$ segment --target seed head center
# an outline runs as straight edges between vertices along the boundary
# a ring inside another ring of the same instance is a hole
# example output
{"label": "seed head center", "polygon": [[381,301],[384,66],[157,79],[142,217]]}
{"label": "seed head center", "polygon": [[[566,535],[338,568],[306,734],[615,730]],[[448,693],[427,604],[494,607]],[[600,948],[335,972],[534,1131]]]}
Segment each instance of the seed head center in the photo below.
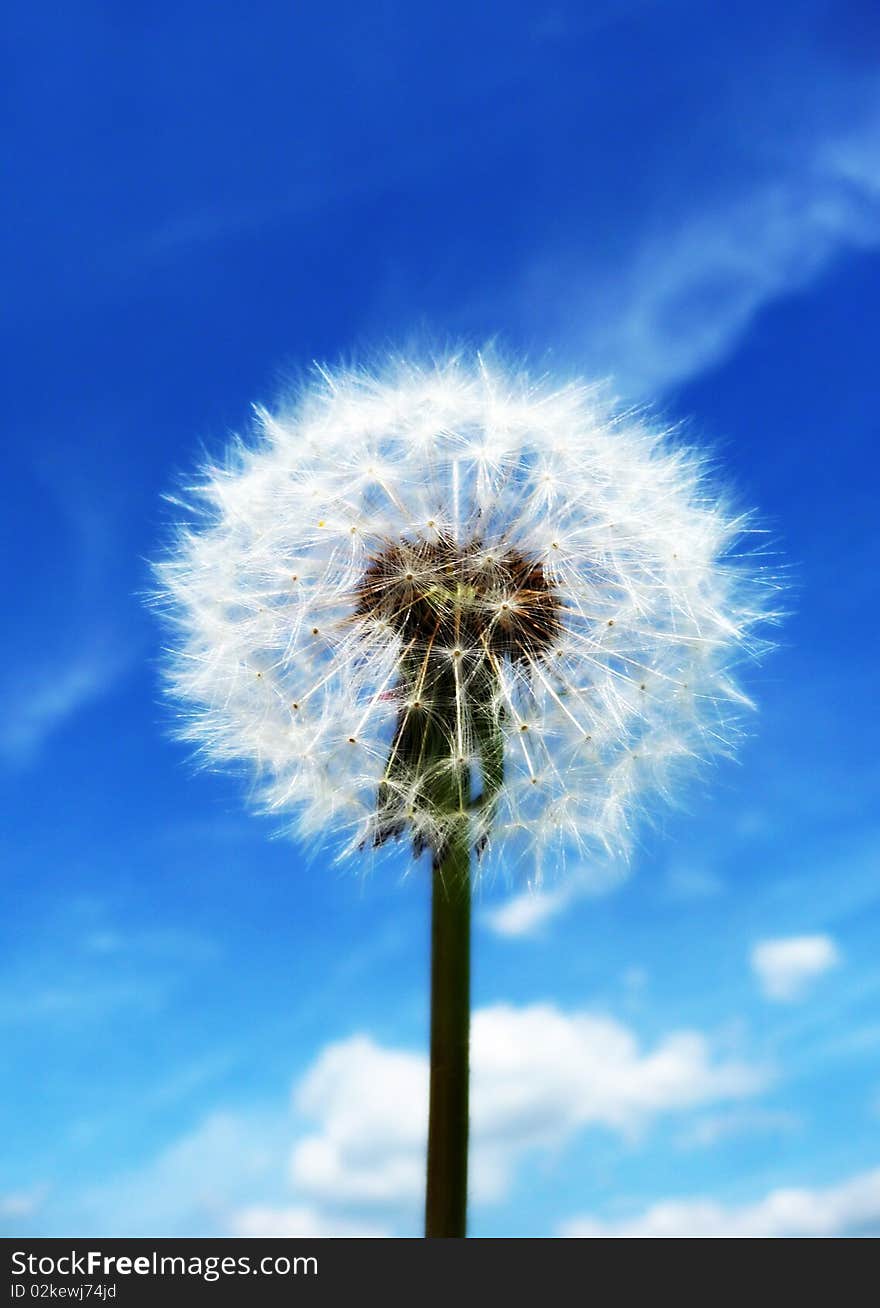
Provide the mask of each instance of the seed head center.
{"label": "seed head center", "polygon": [[528,557],[517,549],[495,550],[489,557],[478,538],[463,546],[444,536],[437,540],[404,540],[390,544],[369,563],[356,590],[356,617],[388,626],[415,648],[469,650],[483,656],[524,661],[544,655],[558,639],[562,624],[562,604],[541,563]]}

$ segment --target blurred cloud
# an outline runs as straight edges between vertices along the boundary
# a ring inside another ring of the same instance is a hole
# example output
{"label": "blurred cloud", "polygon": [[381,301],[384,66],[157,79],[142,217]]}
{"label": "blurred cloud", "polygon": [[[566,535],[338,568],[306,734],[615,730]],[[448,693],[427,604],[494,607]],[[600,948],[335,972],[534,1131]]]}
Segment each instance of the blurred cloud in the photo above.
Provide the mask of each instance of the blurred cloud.
{"label": "blurred cloud", "polygon": [[8,947],[0,963],[0,1027],[49,1028],[52,1039],[88,1028],[157,1015],[199,969],[208,968],[222,956],[218,942],[196,928],[172,925],[153,927],[129,921],[120,926],[125,910],[106,899],[66,896],[43,911],[35,935]]}
{"label": "blurred cloud", "polygon": [[[213,1113],[141,1168],[68,1200],[59,1228],[109,1235],[215,1234],[261,1236],[394,1234],[413,1225],[423,1194],[429,1063],[424,1054],[382,1045],[363,1033],[323,1048],[294,1087],[292,1115],[274,1107]],[[550,1003],[519,1008],[501,1004],[476,1011],[472,1028],[472,1193],[475,1203],[497,1203],[506,1199],[519,1166],[531,1154],[556,1150],[585,1130],[598,1127],[632,1142],[660,1116],[755,1096],[768,1082],[767,1070],[747,1062],[717,1057],[706,1037],[695,1031],[676,1031],[644,1049],[631,1029],[610,1018],[586,1012],[565,1012]]]}
{"label": "blurred cloud", "polygon": [[11,675],[0,694],[0,757],[7,766],[22,768],[29,766],[52,736],[80,712],[113,689],[131,664],[131,655],[109,641],[98,648],[89,647],[74,654],[62,664],[42,667],[39,671],[17,676],[13,685]]}
{"label": "blurred cloud", "polygon": [[71,1197],[71,1205],[58,1222],[58,1235],[73,1229],[101,1236],[154,1237],[232,1233],[227,1229],[238,1206],[250,1207],[271,1189],[288,1126],[282,1115],[259,1112],[237,1113],[216,1111],[207,1115],[192,1131],[175,1141],[142,1167]]}
{"label": "blurred cloud", "polygon": [[364,1218],[346,1213],[343,1201],[325,1207],[292,1194],[284,1169],[293,1124],[284,1110],[252,1108],[235,1111],[215,1111],[141,1167],[70,1197],[55,1220],[59,1236],[73,1227],[106,1237],[234,1236],[264,1238],[382,1237],[393,1234],[392,1226],[367,1210]]}
{"label": "blurred cloud", "polygon": [[824,1238],[880,1235],[880,1173],[879,1169],[855,1176],[835,1186],[812,1189],[776,1189],[752,1205],[726,1206],[707,1198],[661,1201],[635,1217],[606,1221],[587,1216],[574,1218],[563,1224],[559,1234],[564,1237],[593,1238]]}
{"label": "blurred cloud", "polygon": [[291,1159],[290,1172],[293,1185],[304,1194],[331,1202],[404,1205],[417,1200],[423,1184],[423,1156],[427,1127],[428,1066],[424,1055],[383,1048],[367,1036],[358,1035],[324,1049],[301,1084],[294,1099],[300,1112],[320,1122],[320,1131],[297,1143]]}
{"label": "blurred cloud", "polygon": [[805,287],[847,250],[876,248],[880,241],[880,112],[875,107],[856,124],[830,138],[791,148],[791,159],[780,159],[772,174],[715,191],[710,183],[703,194],[690,191],[682,205],[635,226],[624,259],[596,264],[571,250],[546,250],[524,271],[521,299],[531,312],[539,302],[551,324],[559,320],[557,334],[591,361],[591,371],[611,375],[624,394],[647,395],[689,379],[721,362],[739,343],[757,313],[774,300]]}
{"label": "blurred cloud", "polygon": [[530,886],[500,904],[483,910],[478,920],[495,935],[511,938],[520,938],[538,935],[544,927],[561,914],[575,901],[607,893],[619,886],[628,874],[629,868],[621,862],[608,862],[575,869],[555,886]]}
{"label": "blurred cloud", "polygon": [[[576,869],[553,886],[529,887],[497,905],[484,909],[479,917],[480,923],[495,935],[512,939],[522,939],[540,936],[545,928],[577,901],[608,893],[619,887],[631,870],[622,863],[610,861]],[[670,866],[666,874],[666,891],[670,899],[689,901],[708,899],[724,893],[725,885],[721,878],[711,869],[681,863]]]}
{"label": "blurred cloud", "polygon": [[716,1061],[708,1040],[697,1031],[674,1031],[650,1050],[642,1049],[632,1029],[611,1018],[587,1012],[566,1013],[550,1003],[518,1008],[501,1004],[478,1011],[474,1018],[472,1036],[473,1083],[472,1120],[475,1143],[476,1175],[486,1193],[499,1198],[509,1185],[513,1167],[523,1155],[538,1147],[555,1147],[589,1127],[601,1127],[633,1140],[659,1116],[711,1103],[746,1098],[762,1090],[769,1078],[767,1070],[738,1060]]}
{"label": "blurred cloud", "polygon": [[802,1120],[792,1112],[764,1109],[749,1104],[701,1117],[686,1127],[678,1137],[678,1143],[683,1148],[710,1148],[727,1140],[744,1136],[789,1134],[802,1126]]}
{"label": "blurred cloud", "polygon": [[160,981],[146,978],[119,979],[114,977],[91,977],[75,976],[66,980],[58,979],[43,985],[29,977],[11,983],[0,998],[0,1026],[11,1025],[29,1028],[38,1023],[51,1023],[68,1031],[74,1025],[104,1023],[126,1011],[155,1012],[163,1007],[167,998],[167,986]]}
{"label": "blurred cloud", "polygon": [[[472,1184],[476,1201],[499,1201],[506,1195],[519,1161],[532,1150],[556,1147],[584,1129],[598,1126],[632,1138],[660,1115],[707,1103],[747,1097],[759,1091],[767,1081],[766,1071],[740,1061],[716,1062],[704,1036],[690,1030],[671,1034],[650,1051],[641,1049],[633,1032],[613,1019],[588,1013],[565,1013],[550,1003],[519,1008],[502,1004],[476,1011],[472,1025]],[[320,1129],[295,1145],[290,1175],[298,1192],[324,1202],[358,1202],[378,1207],[416,1204],[422,1192],[428,1073],[426,1057],[380,1046],[360,1034],[324,1050],[299,1088],[296,1103],[301,1112],[319,1118]]]}
{"label": "blurred cloud", "polygon": [[686,863],[673,863],[667,870],[665,879],[666,891],[670,899],[684,902],[697,901],[712,898],[724,892],[726,886],[718,874],[710,869]]}
{"label": "blurred cloud", "polygon": [[522,937],[537,934],[540,929],[565,910],[577,894],[576,888],[569,884],[552,890],[527,890],[516,895],[500,905],[484,911],[481,920],[488,929],[498,935],[508,937]]}
{"label": "blurred cloud", "polygon": [[29,1218],[38,1212],[44,1201],[47,1193],[47,1187],[40,1186],[29,1190],[7,1193],[0,1196],[0,1219],[11,1219],[15,1220]]}
{"label": "blurred cloud", "polygon": [[217,942],[197,930],[168,927],[160,929],[120,929],[110,926],[87,932],[81,942],[84,953],[100,956],[122,955],[129,960],[135,958],[196,964],[214,961],[222,952]]}
{"label": "blurred cloud", "polygon": [[115,434],[102,415],[92,436],[95,446],[84,440],[64,441],[46,432],[36,444],[27,443],[28,455],[18,488],[22,503],[30,503],[45,527],[40,548],[35,547],[29,582],[38,600],[20,588],[12,601],[18,608],[15,643],[8,642],[0,657],[0,763],[15,771],[35,766],[42,752],[66,726],[116,690],[134,668],[141,653],[141,636],[132,620],[132,555],[129,535],[130,489],[118,479],[110,481],[105,453],[115,445]]}
{"label": "blurred cloud", "polygon": [[834,941],[827,935],[804,936],[770,939],[758,942],[751,952],[751,965],[766,998],[776,1002],[792,1002],[804,998],[817,979],[840,962],[840,954]]}
{"label": "blurred cloud", "polygon": [[286,1239],[293,1238],[305,1239],[316,1238],[383,1238],[392,1235],[390,1228],[379,1225],[328,1217],[317,1209],[299,1206],[276,1208],[256,1206],[242,1210],[232,1218],[230,1234],[241,1237]]}

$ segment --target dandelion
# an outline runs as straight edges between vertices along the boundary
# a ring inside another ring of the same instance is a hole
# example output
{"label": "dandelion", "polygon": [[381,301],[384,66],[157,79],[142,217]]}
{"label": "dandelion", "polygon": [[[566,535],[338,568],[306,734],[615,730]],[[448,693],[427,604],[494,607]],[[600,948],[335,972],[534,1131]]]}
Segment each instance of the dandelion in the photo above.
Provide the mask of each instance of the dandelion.
{"label": "dandelion", "polygon": [[186,502],[194,514],[159,567],[160,595],[175,633],[166,668],[168,688],[185,710],[182,730],[211,761],[245,762],[253,770],[255,802],[269,812],[288,815],[301,835],[333,843],[337,857],[376,855],[407,841],[415,857],[429,853],[433,871],[431,1086],[426,1230],[429,1235],[465,1234],[469,924],[472,877],[502,862],[533,882],[575,860],[628,852],[637,821],[696,762],[731,750],[747,698],[734,681],[738,664],[762,652],[773,581],[739,553],[751,523],[711,491],[704,459],[634,412],[619,412],[598,388],[539,380],[478,355],[453,354],[425,364],[391,360],[379,370],[323,370],[280,413],[257,409],[255,434],[206,471]]}

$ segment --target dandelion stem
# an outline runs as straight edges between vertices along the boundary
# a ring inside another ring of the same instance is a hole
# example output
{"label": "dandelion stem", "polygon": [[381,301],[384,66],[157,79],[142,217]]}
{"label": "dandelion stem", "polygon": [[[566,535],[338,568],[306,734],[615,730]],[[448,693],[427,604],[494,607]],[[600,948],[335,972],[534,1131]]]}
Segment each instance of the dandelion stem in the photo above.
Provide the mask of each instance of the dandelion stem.
{"label": "dandelion stem", "polygon": [[468,1105],[470,997],[470,917],[471,909],[470,854],[467,822],[460,823],[433,864],[432,879],[431,1052],[425,1234],[427,1238],[463,1238],[466,1234],[467,1172],[469,1110]]}

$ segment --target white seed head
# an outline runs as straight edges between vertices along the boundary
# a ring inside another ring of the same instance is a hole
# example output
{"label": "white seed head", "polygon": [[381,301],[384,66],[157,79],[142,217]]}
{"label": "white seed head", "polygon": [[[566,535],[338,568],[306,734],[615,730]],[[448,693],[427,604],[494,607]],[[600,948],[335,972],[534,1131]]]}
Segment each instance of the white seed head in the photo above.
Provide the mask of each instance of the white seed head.
{"label": "white seed head", "polygon": [[159,599],[174,632],[166,667],[167,689],[185,710],[183,731],[210,761],[243,761],[253,768],[260,807],[291,816],[300,835],[330,839],[343,855],[405,833],[420,850],[441,848],[464,811],[483,862],[524,863],[529,878],[584,853],[627,853],[637,816],[658,796],[670,797],[681,772],[733,746],[746,697],[735,682],[736,665],[767,647],[761,632],[773,615],[774,579],[741,552],[751,524],[710,490],[702,457],[633,412],[618,412],[598,388],[536,379],[478,355],[454,354],[426,363],[390,362],[377,370],[322,370],[277,414],[257,409],[254,436],[235,445],[224,464],[208,466],[188,500],[191,517],[158,567]]}

